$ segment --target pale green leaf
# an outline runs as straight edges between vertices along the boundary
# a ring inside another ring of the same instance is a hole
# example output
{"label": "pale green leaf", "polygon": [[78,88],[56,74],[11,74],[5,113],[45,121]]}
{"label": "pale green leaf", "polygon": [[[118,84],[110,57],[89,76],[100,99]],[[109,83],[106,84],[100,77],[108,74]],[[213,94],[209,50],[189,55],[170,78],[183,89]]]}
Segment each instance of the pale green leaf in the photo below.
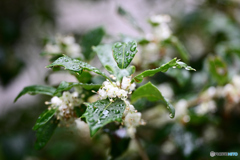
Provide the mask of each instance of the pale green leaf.
{"label": "pale green leaf", "polygon": [[112,74],[117,77],[118,80],[121,80],[123,76],[128,76],[132,75],[135,71],[135,67],[133,66],[131,66],[125,69],[119,69],[112,55],[112,49],[111,45],[105,44],[107,45],[100,45],[96,47],[93,47],[93,49],[97,54],[102,64],[109,73]]}

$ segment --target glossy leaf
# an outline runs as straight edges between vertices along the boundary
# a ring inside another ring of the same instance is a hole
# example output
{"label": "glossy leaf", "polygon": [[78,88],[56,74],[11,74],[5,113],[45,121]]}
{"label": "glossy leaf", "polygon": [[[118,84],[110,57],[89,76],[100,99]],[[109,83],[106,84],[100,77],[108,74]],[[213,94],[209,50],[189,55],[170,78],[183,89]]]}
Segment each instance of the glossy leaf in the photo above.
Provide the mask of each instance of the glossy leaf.
{"label": "glossy leaf", "polygon": [[126,43],[124,42],[119,42],[115,43],[112,47],[113,52],[113,56],[115,60],[116,61],[118,66],[120,69],[124,69],[128,67],[128,66],[131,62],[138,50],[137,49],[137,43],[134,41]]}
{"label": "glossy leaf", "polygon": [[56,66],[61,66],[65,68],[67,70],[72,71],[78,74],[81,74],[82,70],[84,70],[91,71],[103,76],[104,77],[108,79],[110,79],[105,75],[106,74],[102,72],[96,68],[90,65],[89,64],[76,59],[73,59],[67,56],[64,56],[59,58],[51,64],[45,67],[50,68]]}
{"label": "glossy leaf", "polygon": [[111,45],[100,45],[96,47],[93,47],[93,49],[97,54],[102,64],[110,74],[112,74],[117,77],[118,80],[121,80],[123,76],[128,76],[132,75],[135,71],[135,67],[133,66],[131,66],[125,69],[119,69],[112,55],[112,49]]}
{"label": "glossy leaf", "polygon": [[46,124],[41,127],[37,129],[37,133],[36,134],[37,139],[34,147],[39,150],[40,149],[42,149],[47,143],[50,139],[55,130],[58,125],[59,121],[54,117],[52,117],[51,120],[49,120]]}
{"label": "glossy leaf", "polygon": [[54,94],[55,95],[63,91],[70,90],[72,87],[81,86],[85,89],[88,90],[98,90],[101,86],[101,84],[88,84],[84,83],[70,82],[62,81],[56,90]]}
{"label": "glossy leaf", "polygon": [[148,82],[148,83],[140,87],[134,91],[131,97],[131,101],[134,102],[140,98],[146,98],[150,101],[156,101],[160,100],[164,102],[167,107],[167,108],[170,113],[170,118],[173,118],[175,115],[175,110],[173,106],[171,105],[167,99],[163,97],[162,93],[160,92],[156,86],[155,86],[150,82]]}
{"label": "glossy leaf", "polygon": [[142,82],[143,78],[148,76],[152,76],[159,72],[166,72],[169,68],[173,67],[174,68],[185,68],[187,70],[194,70],[195,72],[195,69],[189,66],[183,62],[182,62],[178,60],[176,59],[178,58],[175,58],[173,59],[167,63],[162,65],[158,68],[149,70],[147,70],[141,73],[134,77],[134,80],[138,83]]}
{"label": "glossy leaf", "polygon": [[80,46],[81,45],[82,52],[86,60],[89,60],[93,58],[94,57],[94,53],[92,49],[92,46],[94,46],[98,45],[101,41],[103,37],[105,34],[105,32],[103,28],[102,27],[98,27],[98,28],[91,30],[84,35],[83,36],[81,40]]}
{"label": "glossy leaf", "polygon": [[117,99],[116,101],[112,102],[111,102],[107,99],[103,99],[105,100],[100,100],[93,103],[88,103],[87,105],[87,109],[83,116],[81,117],[85,117],[90,129],[90,133],[92,137],[100,128],[109,123],[115,121],[121,122],[122,120],[122,116],[125,109],[125,104],[123,100]]}
{"label": "glossy leaf", "polygon": [[54,115],[58,108],[57,107],[53,109],[48,110],[50,109],[46,109],[38,118],[33,128],[33,130],[36,130],[46,124]]}
{"label": "glossy leaf", "polygon": [[46,95],[53,96],[53,95],[56,90],[55,88],[49,86],[35,85],[31,85],[33,86],[28,86],[23,89],[18,95],[15,99],[14,102],[15,102],[22,96],[26,94],[34,95],[37,94],[42,94]]}

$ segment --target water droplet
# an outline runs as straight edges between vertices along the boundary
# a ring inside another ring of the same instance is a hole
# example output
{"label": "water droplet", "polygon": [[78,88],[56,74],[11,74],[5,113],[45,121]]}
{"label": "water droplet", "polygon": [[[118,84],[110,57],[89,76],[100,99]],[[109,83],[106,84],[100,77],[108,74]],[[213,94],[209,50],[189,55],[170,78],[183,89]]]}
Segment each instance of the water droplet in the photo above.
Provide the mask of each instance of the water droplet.
{"label": "water droplet", "polygon": [[130,63],[131,61],[130,57],[129,59],[128,57],[127,62]]}
{"label": "water droplet", "polygon": [[126,56],[129,56],[129,52],[127,50],[126,52]]}
{"label": "water droplet", "polygon": [[131,57],[134,57],[135,55],[135,53],[133,53],[132,52]]}
{"label": "water droplet", "polygon": [[186,70],[190,70],[190,67],[185,67]]}
{"label": "water droplet", "polygon": [[131,46],[130,50],[132,51],[132,52],[136,50],[136,45],[132,45],[134,46]]}
{"label": "water droplet", "polygon": [[105,116],[108,115],[109,111],[108,110],[104,110],[103,113]]}
{"label": "water droplet", "polygon": [[119,48],[123,45],[119,42],[117,42],[115,45],[116,48]]}
{"label": "water droplet", "polygon": [[120,112],[120,110],[114,110],[115,115],[116,114],[119,114]]}
{"label": "water droplet", "polygon": [[70,60],[65,59],[65,62],[68,62]]}
{"label": "water droplet", "polygon": [[171,67],[174,68],[176,68],[176,66]]}
{"label": "water droplet", "polygon": [[172,113],[170,113],[169,116],[171,118],[173,118],[174,117]]}

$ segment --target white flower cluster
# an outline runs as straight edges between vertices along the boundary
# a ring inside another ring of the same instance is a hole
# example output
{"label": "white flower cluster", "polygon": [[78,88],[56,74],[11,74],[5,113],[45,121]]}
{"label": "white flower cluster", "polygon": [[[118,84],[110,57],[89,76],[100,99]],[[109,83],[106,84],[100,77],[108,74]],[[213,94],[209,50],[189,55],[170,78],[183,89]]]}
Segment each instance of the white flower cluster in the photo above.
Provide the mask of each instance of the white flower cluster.
{"label": "white flower cluster", "polygon": [[58,98],[60,97],[54,96],[51,100],[51,102],[46,102],[46,104],[51,104],[51,106],[49,106],[49,109],[56,108],[56,107],[58,108],[55,114],[58,120],[68,120],[74,118],[74,112],[73,110],[75,106],[79,106],[82,102],[78,97],[78,93],[76,92],[71,93],[69,92],[63,92],[63,93],[62,97]]}
{"label": "white flower cluster", "polygon": [[57,35],[55,39],[55,43],[47,43],[44,50],[46,53],[53,54],[65,54],[72,58],[82,57],[81,56],[81,49],[79,45],[75,42],[75,38],[72,36],[67,36]]}
{"label": "white flower cluster", "polygon": [[169,23],[171,21],[171,17],[168,15],[155,15],[157,16],[152,16],[150,19],[151,22],[155,24],[159,24],[155,27],[154,28],[153,33],[157,41],[162,41],[168,39],[172,34],[172,32],[167,23]]}
{"label": "white flower cluster", "polygon": [[[108,80],[103,82],[103,86],[102,87],[98,92],[100,99],[104,99],[108,98],[112,101],[113,98],[121,98],[122,100],[126,100],[128,96],[128,94],[131,94],[134,89],[135,89],[136,85],[135,83],[131,83],[131,77],[123,77],[122,82],[121,84],[119,81],[115,82],[111,82]],[[116,77],[111,76],[114,80],[115,78]]]}
{"label": "white flower cluster", "polygon": [[145,123],[141,118],[141,113],[136,110],[133,105],[131,105],[129,101],[125,100],[126,106],[125,110],[123,114],[123,122],[124,124],[127,128],[127,134],[131,137],[133,138],[135,135],[136,131],[136,127],[140,125],[145,125]]}

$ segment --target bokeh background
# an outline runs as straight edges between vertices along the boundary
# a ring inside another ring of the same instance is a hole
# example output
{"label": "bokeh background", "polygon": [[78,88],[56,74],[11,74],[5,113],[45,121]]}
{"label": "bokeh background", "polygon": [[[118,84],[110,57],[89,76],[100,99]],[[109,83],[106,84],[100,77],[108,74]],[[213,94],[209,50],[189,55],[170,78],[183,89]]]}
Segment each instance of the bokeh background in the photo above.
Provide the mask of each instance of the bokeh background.
{"label": "bokeh background", "polygon": [[[184,70],[175,71],[171,70],[167,73],[160,73],[149,79],[158,86],[162,93],[172,101],[176,109],[177,116],[172,120],[168,117],[168,113],[163,106],[145,100],[139,101],[135,104],[135,108],[142,112],[147,125],[138,128],[138,132],[143,148],[150,159],[233,159],[238,157],[210,157],[210,151],[221,152],[240,152],[240,103],[240,65],[239,61],[240,47],[240,2],[236,0],[142,0],[57,0],[53,1],[41,0],[0,0],[0,159],[5,160],[22,159],[26,160],[57,159],[106,159],[112,144],[121,146],[122,156],[118,159],[141,159],[137,146],[127,138],[120,141],[115,141],[106,134],[98,134],[93,139],[89,137],[88,126],[79,123],[81,130],[74,128],[58,128],[47,146],[42,150],[38,151],[34,149],[35,133],[31,129],[40,113],[46,108],[44,103],[50,97],[38,95],[34,96],[26,95],[13,104],[14,99],[25,86],[37,84],[52,85],[58,85],[62,80],[71,81],[77,81],[74,76],[63,73],[49,74],[49,70],[44,67],[49,64],[48,58],[40,55],[44,46],[45,37],[52,37],[57,34],[68,35],[75,35],[78,39],[89,30],[102,26],[108,39],[117,39],[123,35],[131,37],[141,37],[151,32],[153,27],[146,21],[152,16],[158,14],[168,14],[173,18],[169,24],[174,34],[186,48],[189,53],[189,61],[184,61],[197,70],[196,72],[188,72]],[[164,48],[164,55],[161,48],[157,52],[148,45],[142,44],[139,49],[141,56],[136,57],[135,63],[138,70],[160,66],[163,59],[181,57],[178,52],[171,47]],[[119,5],[128,12],[137,24],[143,31],[139,32],[128,20],[118,12]],[[102,66],[95,57],[90,63],[97,67]],[[158,56],[152,58],[151,48]]]}

